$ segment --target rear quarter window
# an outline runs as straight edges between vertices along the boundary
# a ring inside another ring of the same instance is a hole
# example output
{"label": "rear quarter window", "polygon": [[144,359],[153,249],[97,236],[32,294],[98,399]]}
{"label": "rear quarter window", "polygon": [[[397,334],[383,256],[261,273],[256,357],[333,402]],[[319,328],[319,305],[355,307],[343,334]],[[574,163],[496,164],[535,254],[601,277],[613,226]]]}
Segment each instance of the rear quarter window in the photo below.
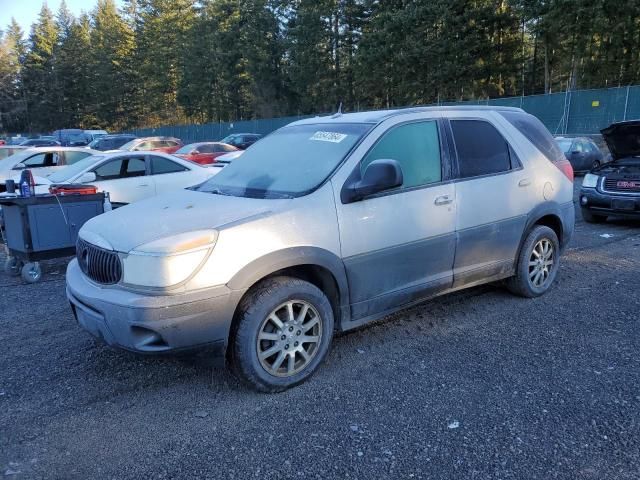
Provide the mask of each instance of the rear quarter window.
{"label": "rear quarter window", "polygon": [[554,163],[563,162],[567,159],[555,140],[542,122],[532,115],[522,112],[500,112],[501,115],[523,135],[550,161]]}

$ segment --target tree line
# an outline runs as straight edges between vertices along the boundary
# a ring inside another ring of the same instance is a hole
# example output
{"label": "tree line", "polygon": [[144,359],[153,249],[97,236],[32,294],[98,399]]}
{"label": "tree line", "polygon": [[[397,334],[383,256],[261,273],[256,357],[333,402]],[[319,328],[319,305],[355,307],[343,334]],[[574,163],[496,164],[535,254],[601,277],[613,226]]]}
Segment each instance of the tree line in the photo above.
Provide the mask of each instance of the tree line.
{"label": "tree line", "polygon": [[226,121],[335,111],[340,103],[346,111],[492,97],[525,95],[569,89],[627,85],[640,81],[640,0],[126,0],[120,10],[113,0],[100,0],[92,11],[74,17],[63,2],[55,14],[44,4],[27,35],[14,19],[0,34],[0,131],[43,132],[67,127],[123,129],[181,123]]}

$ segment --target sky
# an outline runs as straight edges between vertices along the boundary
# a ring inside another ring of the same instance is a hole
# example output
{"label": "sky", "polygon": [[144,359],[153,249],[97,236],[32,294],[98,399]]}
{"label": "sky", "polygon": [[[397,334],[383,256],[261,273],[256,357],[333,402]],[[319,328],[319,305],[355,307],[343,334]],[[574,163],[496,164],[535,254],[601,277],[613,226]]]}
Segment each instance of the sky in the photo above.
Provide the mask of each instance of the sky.
{"label": "sky", "polygon": [[[27,36],[32,23],[37,20],[38,14],[43,4],[43,0],[0,0],[0,28],[4,30],[10,22],[13,16],[21,26]],[[96,4],[98,0],[66,0],[68,9],[77,17],[83,11],[90,11]],[[51,10],[56,13],[62,0],[47,0],[46,2]]]}

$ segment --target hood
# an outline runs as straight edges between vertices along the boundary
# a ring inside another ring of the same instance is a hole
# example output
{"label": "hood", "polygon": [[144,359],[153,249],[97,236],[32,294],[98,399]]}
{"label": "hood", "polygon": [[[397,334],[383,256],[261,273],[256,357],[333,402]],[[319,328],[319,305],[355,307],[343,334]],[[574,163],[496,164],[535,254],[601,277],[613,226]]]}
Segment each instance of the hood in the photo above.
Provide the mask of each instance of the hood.
{"label": "hood", "polygon": [[614,160],[627,157],[640,156],[640,120],[615,123],[601,131]]}
{"label": "hood", "polygon": [[187,232],[208,229],[219,229],[229,224],[243,221],[281,209],[292,200],[267,200],[225,196],[187,190],[183,190],[155,197],[132,204],[95,217],[87,222],[80,231],[80,236],[91,243],[122,252],[128,252],[137,247],[155,240]]}
{"label": "hood", "polygon": [[631,176],[635,178],[640,178],[640,158],[631,158],[627,157],[610,163],[607,163],[593,170],[592,173],[603,176],[613,176],[614,174],[618,174],[624,177]]}

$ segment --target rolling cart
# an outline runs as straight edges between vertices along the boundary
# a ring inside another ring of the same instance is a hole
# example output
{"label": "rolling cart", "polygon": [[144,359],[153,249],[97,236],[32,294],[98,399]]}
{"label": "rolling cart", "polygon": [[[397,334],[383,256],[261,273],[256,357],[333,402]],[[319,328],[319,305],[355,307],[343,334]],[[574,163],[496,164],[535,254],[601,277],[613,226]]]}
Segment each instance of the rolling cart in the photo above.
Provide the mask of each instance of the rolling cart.
{"label": "rolling cart", "polygon": [[28,283],[36,283],[43,277],[39,261],[74,255],[78,231],[87,220],[104,213],[105,205],[108,201],[108,194],[102,192],[93,194],[47,195],[39,195],[30,197],[8,196],[0,196],[0,206],[2,210],[2,221],[1,230],[7,256],[5,264],[5,273],[16,276],[21,275],[23,280]]}

